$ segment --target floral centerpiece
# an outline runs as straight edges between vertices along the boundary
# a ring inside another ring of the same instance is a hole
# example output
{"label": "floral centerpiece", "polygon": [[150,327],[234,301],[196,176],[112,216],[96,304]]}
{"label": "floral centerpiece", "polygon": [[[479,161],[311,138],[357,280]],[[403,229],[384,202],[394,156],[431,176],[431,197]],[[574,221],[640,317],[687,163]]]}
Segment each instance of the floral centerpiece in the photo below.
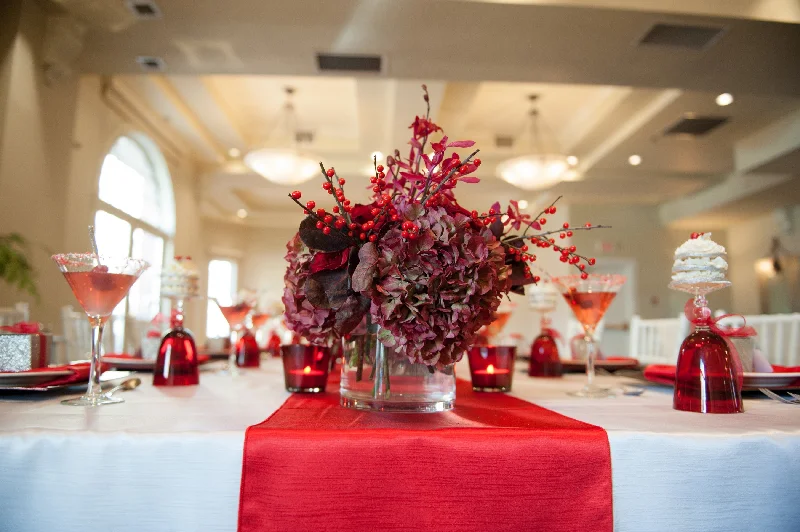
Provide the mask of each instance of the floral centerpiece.
{"label": "floral centerpiece", "polygon": [[[343,405],[364,408],[434,411],[451,408],[455,395],[453,366],[473,342],[479,329],[493,321],[498,305],[509,291],[523,294],[525,285],[539,281],[529,266],[537,260],[534,248],[550,248],[560,254],[560,260],[575,266],[582,273],[595,260],[578,254],[575,246],[559,245],[556,238],[565,239],[575,231],[566,223],[555,231],[545,231],[546,215],[556,214],[555,201],[535,217],[521,212],[515,200],[503,211],[497,202],[487,212],[470,211],[458,204],[454,191],[460,183],[479,183],[477,149],[462,158],[457,150],[474,147],[473,140],[451,141],[430,118],[429,96],[423,84],[426,116],[414,118],[408,156],[404,159],[397,150],[382,164],[373,159],[374,175],[370,178],[371,204],[352,204],[345,192],[346,181],[321,163],[324,190],[334,200],[330,208],[318,207],[314,199],[302,204],[299,190],[289,195],[306,213],[297,234],[288,244],[284,299],[287,326],[313,343],[347,338],[341,385]],[[364,323],[364,330],[353,330]],[[593,228],[588,224],[578,230]]]}

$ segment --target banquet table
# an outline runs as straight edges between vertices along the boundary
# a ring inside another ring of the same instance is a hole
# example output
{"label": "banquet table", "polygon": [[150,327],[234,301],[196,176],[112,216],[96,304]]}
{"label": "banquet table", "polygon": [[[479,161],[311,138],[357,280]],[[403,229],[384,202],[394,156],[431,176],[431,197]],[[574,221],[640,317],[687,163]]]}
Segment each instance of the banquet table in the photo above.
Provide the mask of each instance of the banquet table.
{"label": "banquet table", "polygon": [[[126,403],[87,409],[59,405],[60,396],[8,395],[0,397],[0,531],[23,531],[104,529],[114,531],[235,531],[237,523],[245,430],[271,416],[290,395],[284,390],[280,359],[265,359],[260,369],[242,370],[238,378],[212,371],[202,371],[200,386],[179,388],[153,388],[146,373],[141,387],[124,395]],[[565,392],[580,389],[586,376],[568,375],[561,379],[532,379],[518,369],[513,382],[513,396],[578,420],[602,427],[608,434],[612,468],[614,529],[618,531],[713,531],[800,530],[800,408],[757,397],[746,398],[744,415],[703,415],[672,410],[672,389],[649,385],[644,395],[591,400],[568,396]],[[601,375],[598,383],[616,388],[629,379]],[[457,367],[458,375],[469,375],[466,366]]]}

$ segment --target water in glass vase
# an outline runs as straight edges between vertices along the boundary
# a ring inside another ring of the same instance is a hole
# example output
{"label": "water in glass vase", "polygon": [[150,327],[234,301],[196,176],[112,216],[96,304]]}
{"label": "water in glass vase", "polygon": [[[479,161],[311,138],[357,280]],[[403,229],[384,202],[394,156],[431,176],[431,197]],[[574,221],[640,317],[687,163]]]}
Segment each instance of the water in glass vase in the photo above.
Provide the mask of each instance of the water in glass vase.
{"label": "water in glass vase", "polygon": [[377,340],[377,327],[373,326],[368,334],[354,336],[344,343],[344,352],[340,382],[341,406],[364,410],[415,412],[439,412],[452,409],[455,402],[455,374],[452,365],[440,369],[418,363],[411,363],[407,358],[396,356],[391,348],[387,348]]}

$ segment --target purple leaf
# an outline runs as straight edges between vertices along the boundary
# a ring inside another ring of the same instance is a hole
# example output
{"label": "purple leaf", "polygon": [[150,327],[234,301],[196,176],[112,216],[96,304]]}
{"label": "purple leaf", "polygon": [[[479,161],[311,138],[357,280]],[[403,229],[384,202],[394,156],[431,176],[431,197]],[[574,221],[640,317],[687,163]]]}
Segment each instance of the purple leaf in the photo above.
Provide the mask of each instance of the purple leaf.
{"label": "purple leaf", "polygon": [[349,297],[346,301],[340,308],[336,310],[335,317],[334,330],[341,336],[348,334],[361,322],[370,304],[369,298],[357,294]]}
{"label": "purple leaf", "polygon": [[325,252],[338,252],[350,247],[353,243],[348,237],[337,230],[333,230],[327,235],[320,229],[316,227],[317,219],[309,214],[301,223],[299,230],[300,237],[305,245],[310,249]]}
{"label": "purple leaf", "polygon": [[306,281],[304,287],[308,301],[317,308],[324,309],[337,309],[341,307],[353,293],[349,286],[349,275],[345,267],[338,270],[323,271],[310,275]]}
{"label": "purple leaf", "polygon": [[536,221],[530,223],[530,227],[531,227],[536,230],[541,230],[542,228],[540,224]]}
{"label": "purple leaf", "polygon": [[366,292],[371,288],[376,269],[376,265],[378,260],[378,254],[376,244],[369,242],[362,246],[359,252],[359,262],[352,276],[352,287],[355,292]]}

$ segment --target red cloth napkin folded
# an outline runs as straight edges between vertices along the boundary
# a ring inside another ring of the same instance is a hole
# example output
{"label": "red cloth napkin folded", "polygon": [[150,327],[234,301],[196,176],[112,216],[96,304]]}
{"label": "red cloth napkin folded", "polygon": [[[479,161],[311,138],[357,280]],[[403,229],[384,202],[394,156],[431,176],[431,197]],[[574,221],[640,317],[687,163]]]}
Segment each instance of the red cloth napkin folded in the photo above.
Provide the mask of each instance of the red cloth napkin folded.
{"label": "red cloth napkin folded", "polygon": [[55,371],[68,370],[72,372],[71,375],[60,376],[44,382],[37,383],[34,387],[40,387],[60,385],[85,383],[88,382],[90,374],[90,363],[79,363],[68,365],[33,369],[23,373],[30,373],[50,371]]}
{"label": "red cloth napkin folded", "polygon": [[[652,382],[666,384],[671,386],[674,385],[676,370],[676,365],[650,365],[645,368],[643,374],[646,379]],[[772,366],[774,373],[781,373],[800,372],[800,367],[789,367],[777,365]]]}
{"label": "red cloth napkin folded", "polygon": [[438,414],[366,413],[340,407],[337,387],[331,381],[328,393],[316,395],[293,394],[271,418],[246,430],[239,512],[239,532],[302,530],[356,531],[363,530],[488,530],[609,531],[613,529],[610,451],[606,431],[504,394],[481,394],[473,392],[469,382],[457,380],[457,403],[453,411]]}

